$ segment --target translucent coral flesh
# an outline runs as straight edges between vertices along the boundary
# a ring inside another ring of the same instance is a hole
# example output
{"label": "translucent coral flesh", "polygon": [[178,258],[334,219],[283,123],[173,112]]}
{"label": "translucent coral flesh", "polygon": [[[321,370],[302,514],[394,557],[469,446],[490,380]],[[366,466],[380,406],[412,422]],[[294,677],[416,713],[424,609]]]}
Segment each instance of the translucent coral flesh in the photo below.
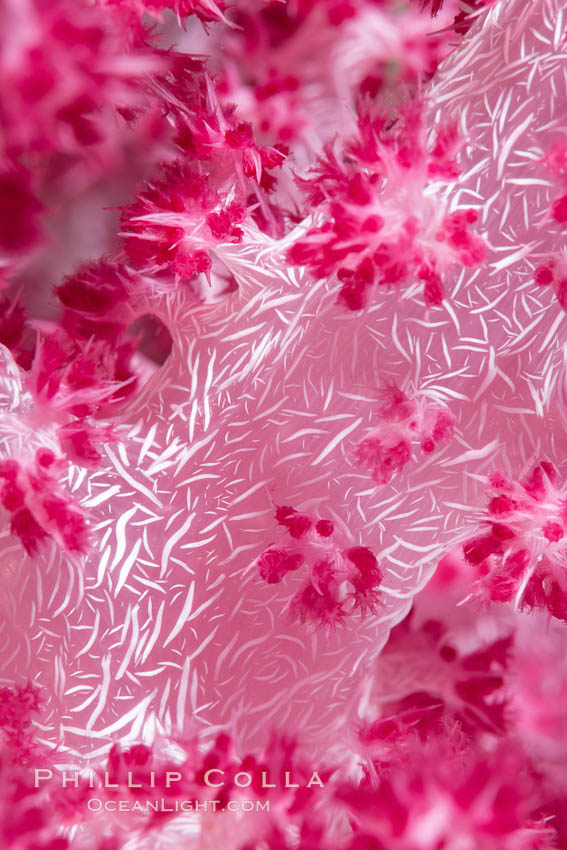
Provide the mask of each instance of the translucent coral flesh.
{"label": "translucent coral flesh", "polygon": [[[182,2],[4,2],[1,64],[10,83],[0,95],[1,148],[0,453],[1,536],[0,791],[2,848],[220,847],[238,850],[438,850],[564,847],[566,686],[563,661],[567,621],[564,366],[565,26],[560,0],[435,6],[433,23],[425,10],[382,2],[228,3]],[[270,811],[148,814],[87,806],[88,798],[133,800],[132,776],[147,785],[149,771],[179,773],[179,780],[142,791],[165,800],[270,800]],[[61,788],[61,770],[95,769],[94,784]],[[33,768],[52,774],[50,783],[33,788]],[[227,780],[218,790],[203,778],[212,770]],[[249,787],[238,785],[238,771],[255,776]]]}

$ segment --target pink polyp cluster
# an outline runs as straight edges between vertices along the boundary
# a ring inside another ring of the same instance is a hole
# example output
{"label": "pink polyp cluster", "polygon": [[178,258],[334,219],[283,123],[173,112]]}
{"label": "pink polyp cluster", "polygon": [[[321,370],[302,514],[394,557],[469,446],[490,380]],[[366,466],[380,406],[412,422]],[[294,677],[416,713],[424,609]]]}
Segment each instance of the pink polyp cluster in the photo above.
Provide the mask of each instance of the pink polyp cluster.
{"label": "pink polyp cluster", "polygon": [[11,529],[22,541],[27,552],[35,552],[39,544],[51,538],[69,552],[84,552],[88,543],[85,512],[70,494],[60,487],[58,479],[71,462],[86,468],[96,468],[101,460],[101,446],[115,440],[112,424],[102,418],[134,390],[136,381],[130,362],[135,349],[134,340],[125,333],[134,316],[129,306],[128,274],[125,269],[103,260],[80,266],[74,274],[65,277],[55,292],[63,308],[59,323],[46,324],[41,341],[34,340],[22,309],[16,303],[4,302],[4,334],[1,341],[10,345],[20,364],[27,367],[26,390],[33,399],[34,408],[25,413],[26,426],[37,432],[38,444],[42,445],[41,429],[45,432],[45,445],[24,461],[14,458],[4,461],[2,503],[11,513]]}
{"label": "pink polyp cluster", "polygon": [[505,733],[508,714],[505,683],[513,648],[513,636],[507,635],[482,646],[469,653],[458,646],[458,638],[443,621],[430,619],[416,626],[409,617],[392,630],[388,643],[383,651],[383,662],[386,667],[390,658],[394,663],[408,656],[412,656],[414,673],[407,693],[395,699],[382,699],[372,715],[361,724],[360,739],[378,758],[383,758],[385,753],[390,757],[404,751],[415,736],[424,741],[456,723],[470,738],[475,739],[487,733],[501,735]]}
{"label": "pink polyp cluster", "polygon": [[[140,102],[143,73],[159,69],[159,61],[144,41],[145,31],[117,6],[102,10],[96,4],[82,3],[72,4],[64,0],[46,3],[41,0],[33,0],[23,5],[5,3],[2,11],[3,37],[13,48],[2,53],[6,86],[2,95],[2,156],[15,157],[30,151],[41,157],[55,152],[81,154],[83,149],[97,143],[106,132],[112,132],[111,125],[100,112],[106,101],[124,109]],[[36,176],[44,176],[41,168]]]}
{"label": "pink polyp cluster", "polygon": [[[409,850],[417,836],[421,835],[421,846],[431,849],[456,840],[470,841],[473,846],[498,849],[519,847],[532,850],[550,846],[551,834],[544,821],[532,807],[534,780],[522,771],[522,761],[515,752],[504,747],[483,759],[463,758],[456,745],[452,742],[444,747],[429,743],[416,748],[411,760],[391,776],[386,776],[375,785],[368,781],[368,786],[339,788],[337,796],[361,826],[360,834],[347,848],[368,848],[372,850],[386,846]],[[445,818],[434,818],[435,812],[446,812]]]}
{"label": "pink polyp cluster", "polygon": [[405,285],[417,277],[424,282],[424,298],[427,306],[439,306],[445,296],[441,273],[458,261],[468,268],[481,264],[487,249],[482,239],[469,229],[478,217],[473,209],[446,214],[441,205],[429,200],[426,187],[431,179],[450,180],[459,174],[454,156],[460,142],[453,127],[441,130],[431,153],[427,149],[422,107],[419,101],[402,110],[396,121],[390,124],[386,115],[373,115],[361,106],[358,138],[347,144],[348,166],[330,148],[319,162],[312,178],[306,182],[312,218],[325,220],[323,224],[310,228],[289,250],[289,259],[296,264],[307,266],[316,277],[336,276],[342,283],[338,301],[352,310],[363,309],[374,284],[389,287]]}
{"label": "pink polyp cluster", "polygon": [[5,460],[0,462],[0,495],[1,505],[11,514],[10,525],[12,533],[19,537],[27,553],[35,553],[38,547],[47,537],[51,537],[61,546],[70,552],[84,552],[87,547],[87,527],[83,513],[65,493],[60,490],[56,475],[51,474],[50,468],[57,465],[55,457],[50,450],[39,450],[36,454],[34,462],[25,466],[14,460]]}
{"label": "pink polyp cluster", "polygon": [[239,225],[245,216],[245,208],[235,201],[224,206],[217,193],[211,195],[205,178],[199,174],[179,172],[179,167],[169,167],[161,184],[154,184],[132,205],[124,211],[122,222],[122,233],[125,238],[125,252],[130,263],[136,268],[156,274],[162,272],[175,274],[177,278],[190,282],[210,271],[212,260],[207,250],[219,241],[239,243],[242,239],[242,231]]}
{"label": "pink polyp cluster", "polygon": [[465,558],[478,572],[478,579],[473,587],[473,594],[478,598],[499,602],[514,602],[520,608],[545,608],[554,617],[565,621],[567,614],[567,586],[565,582],[565,554],[564,539],[567,517],[567,509],[565,497],[557,481],[557,473],[549,461],[541,461],[522,482],[513,482],[501,473],[494,473],[489,480],[493,495],[488,505],[487,532],[466,542],[463,548]]}
{"label": "pink polyp cluster", "polygon": [[559,304],[565,311],[567,308],[567,269],[563,257],[559,257],[550,260],[544,264],[538,266],[535,271],[534,278],[535,283],[539,286],[552,288]]}
{"label": "pink polyp cluster", "polygon": [[101,9],[97,3],[31,0],[22,4],[5,2],[0,10],[1,38],[0,66],[4,85],[0,98],[0,237],[1,267],[9,285],[11,273],[27,267],[31,252],[39,251],[53,238],[54,232],[48,220],[61,209],[60,204],[74,197],[76,184],[93,185],[115,166],[123,152],[125,120],[118,114],[131,115],[134,109],[141,115],[153,113],[145,83],[146,75],[158,73],[163,61],[145,39],[145,28],[121,4]]}
{"label": "pink polyp cluster", "polygon": [[380,600],[379,586],[384,575],[375,556],[369,548],[362,546],[341,547],[340,540],[336,539],[333,521],[324,518],[316,519],[289,506],[278,506],[275,514],[277,522],[286,529],[293,543],[285,543],[281,547],[275,544],[261,554],[257,562],[261,578],[269,584],[278,584],[289,573],[294,573],[305,564],[310,571],[310,580],[290,599],[288,608],[292,619],[327,626],[333,629],[344,622],[346,617],[358,609],[363,616],[367,610],[375,612]]}
{"label": "pink polyp cluster", "polygon": [[397,387],[393,386],[385,389],[382,393],[384,402],[378,412],[379,425],[371,430],[356,446],[353,451],[353,457],[359,466],[369,468],[373,479],[377,485],[386,484],[410,462],[412,455],[412,443],[419,440],[421,451],[428,456],[451,439],[453,435],[455,419],[450,411],[424,399],[411,399]]}

